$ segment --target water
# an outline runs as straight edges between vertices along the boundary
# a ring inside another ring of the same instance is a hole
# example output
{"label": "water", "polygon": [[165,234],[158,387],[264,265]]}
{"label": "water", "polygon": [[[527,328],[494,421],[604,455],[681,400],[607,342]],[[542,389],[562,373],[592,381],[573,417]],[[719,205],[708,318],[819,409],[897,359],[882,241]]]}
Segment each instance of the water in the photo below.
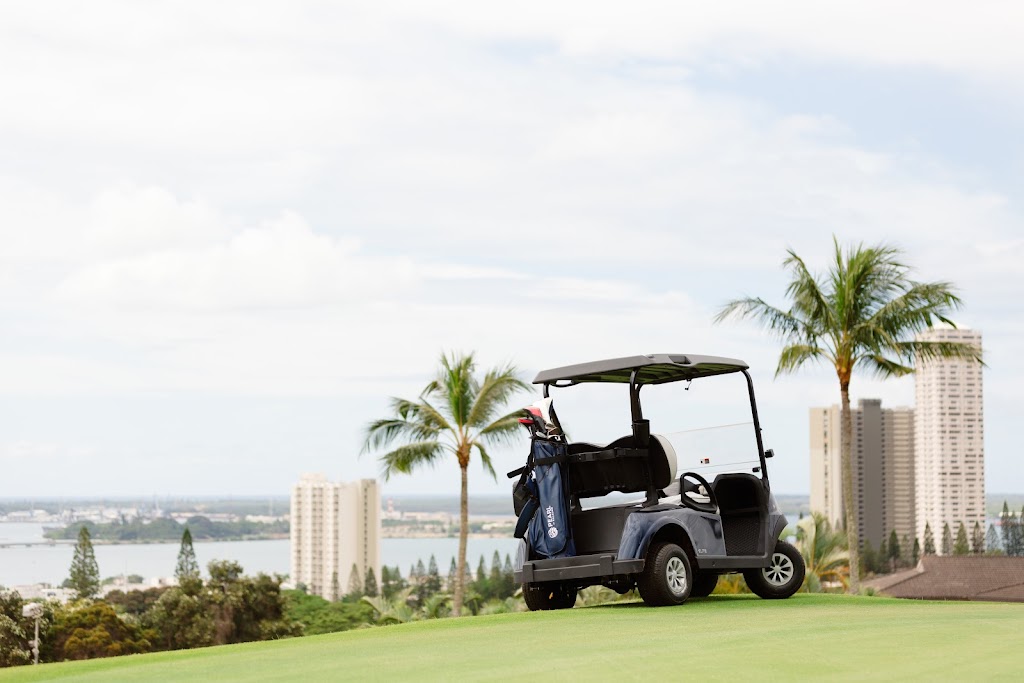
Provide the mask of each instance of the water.
{"label": "water", "polygon": [[[5,586],[40,583],[60,584],[67,577],[73,553],[74,543],[55,545],[0,547],[0,584]],[[122,545],[94,545],[101,576],[106,577],[124,574],[137,574],[147,578],[173,575],[180,543]],[[241,564],[247,574],[253,575],[260,572],[287,574],[290,570],[290,540],[267,540],[263,541],[194,542],[197,559],[202,567],[212,560],[233,560]],[[404,577],[420,558],[426,566],[431,554],[435,555],[441,575],[447,574],[451,560],[458,552],[458,538],[381,539],[381,564],[399,567]],[[497,549],[503,561],[506,554],[514,558],[517,542],[514,538],[469,538],[467,549],[467,562],[474,571],[482,554],[488,568],[493,554]],[[2,523],[0,527],[0,546],[12,542],[43,542],[43,528],[40,524]]]}

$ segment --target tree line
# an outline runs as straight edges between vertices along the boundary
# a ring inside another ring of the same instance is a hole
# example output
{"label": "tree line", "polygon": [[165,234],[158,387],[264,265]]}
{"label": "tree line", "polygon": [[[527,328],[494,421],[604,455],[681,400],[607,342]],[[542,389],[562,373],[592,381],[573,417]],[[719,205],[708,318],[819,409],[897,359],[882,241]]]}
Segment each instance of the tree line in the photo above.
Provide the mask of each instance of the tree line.
{"label": "tree line", "polygon": [[77,538],[82,528],[87,528],[92,539],[116,542],[157,542],[176,541],[181,538],[185,528],[189,528],[192,538],[199,540],[218,540],[264,538],[288,535],[289,523],[284,520],[266,523],[243,520],[232,522],[215,522],[201,515],[191,517],[183,524],[169,518],[159,518],[145,523],[141,519],[119,520],[108,523],[81,522],[59,529],[49,529],[44,534],[48,539],[69,540]]}
{"label": "tree line", "polygon": [[[66,605],[55,601],[44,602],[40,626],[39,661],[44,662],[75,660],[279,638],[303,634],[302,626],[287,615],[287,602],[280,588],[283,576],[260,574],[254,577],[245,576],[241,565],[232,561],[211,561],[207,566],[208,580],[201,579],[189,529],[183,531],[175,574],[177,585],[130,592],[114,590],[99,600],[100,576],[88,528],[82,526],[79,534],[66,585],[74,590],[76,599]],[[35,620],[21,616],[25,602],[17,592],[0,592],[0,666],[28,664]]]}
{"label": "tree line", "polygon": [[[201,577],[189,527],[183,531],[175,571],[177,585],[134,591],[111,590],[100,600],[101,582],[88,527],[80,528],[66,586],[74,590],[76,598],[65,606],[55,601],[44,602],[40,626],[40,662],[51,662],[84,659],[310,635],[452,615],[452,595],[458,582],[454,558],[446,576],[440,573],[435,558],[412,565],[405,577],[398,567],[383,566],[379,583],[372,567],[362,576],[356,571],[346,591],[330,600],[308,594],[304,586],[283,591],[281,575],[246,576],[238,562],[214,561],[207,565],[208,580]],[[526,610],[513,577],[511,558],[494,553],[489,567],[481,555],[475,574],[464,566],[464,605],[471,614]],[[17,592],[0,592],[0,667],[29,664],[35,621],[22,615],[26,603]]]}
{"label": "tree line", "polygon": [[878,549],[874,549],[869,541],[864,542],[861,557],[861,569],[863,573],[884,574],[916,566],[921,555],[965,556],[970,555],[989,555],[1024,556],[1024,509],[1018,514],[1011,511],[1005,500],[997,531],[995,524],[989,524],[986,531],[977,520],[970,528],[962,521],[957,525],[955,535],[948,522],[944,524],[938,543],[929,522],[925,525],[923,545],[916,537],[912,544],[906,534],[900,540],[894,529]]}

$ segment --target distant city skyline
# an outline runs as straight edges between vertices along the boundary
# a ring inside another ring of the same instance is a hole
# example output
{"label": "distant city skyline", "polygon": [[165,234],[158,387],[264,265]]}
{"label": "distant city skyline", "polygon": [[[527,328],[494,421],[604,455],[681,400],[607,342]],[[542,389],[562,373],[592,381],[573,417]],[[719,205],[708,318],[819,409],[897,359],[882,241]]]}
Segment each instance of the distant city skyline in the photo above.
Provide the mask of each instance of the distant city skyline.
{"label": "distant city skyline", "polygon": [[[822,367],[774,380],[779,347],[753,326],[710,322],[723,302],[747,294],[784,306],[786,278],[779,265],[791,246],[814,268],[824,267],[834,233],[841,242],[894,243],[922,281],[951,280],[966,303],[956,323],[985,332],[985,473],[988,491],[1024,492],[1015,431],[1024,361],[1018,349],[1024,325],[1024,205],[1024,84],[1023,6],[939,7],[905,13],[885,4],[742,3],[738,6],[430,3],[335,5],[300,2],[247,12],[220,3],[116,4],[99,1],[53,11],[38,3],[7,3],[0,12],[0,149],[0,496],[282,494],[306,470],[349,481],[380,474],[374,454],[359,456],[365,424],[387,413],[388,396],[417,397],[445,350],[476,351],[482,368],[512,360],[529,380],[541,368],[638,353],[700,353],[741,358],[751,365],[775,492],[808,492],[808,408],[838,402],[834,372]],[[614,438],[630,429],[621,397],[579,397],[555,391],[556,404],[579,403],[568,429],[582,440]],[[459,491],[458,468],[449,464],[382,483],[384,495]],[[497,482],[471,464],[470,494],[507,493],[504,475],[525,460],[526,440],[494,453]],[[855,374],[851,399],[878,398],[891,407],[914,402],[913,379],[884,382]],[[714,394],[694,383],[694,404]]]}

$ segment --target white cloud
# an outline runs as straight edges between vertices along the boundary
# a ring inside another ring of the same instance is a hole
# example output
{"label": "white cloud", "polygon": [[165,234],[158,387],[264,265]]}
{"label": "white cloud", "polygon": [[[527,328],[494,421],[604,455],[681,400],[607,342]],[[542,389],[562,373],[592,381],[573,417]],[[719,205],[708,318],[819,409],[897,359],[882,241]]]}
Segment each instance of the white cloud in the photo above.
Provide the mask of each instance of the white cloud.
{"label": "white cloud", "polygon": [[225,241],[195,248],[156,248],[130,259],[98,262],[75,271],[57,285],[55,296],[58,302],[71,305],[110,304],[117,306],[154,309],[176,308],[211,311],[246,307],[259,308],[291,307],[357,300],[369,291],[392,290],[413,285],[415,280],[410,264],[398,258],[383,264],[363,255],[357,255],[358,241],[315,234],[297,214],[287,213],[255,228],[239,229]]}
{"label": "white cloud", "polygon": [[52,458],[60,449],[59,445],[52,443],[40,443],[24,441],[17,441],[19,442],[0,444],[0,459],[29,459]]}
{"label": "white cloud", "polygon": [[30,462],[34,463],[38,461],[51,462],[56,459],[71,459],[86,458],[94,454],[92,449],[80,447],[71,447],[58,443],[21,440],[7,443],[0,443],[0,461],[6,460],[11,461]]}
{"label": "white cloud", "polygon": [[[944,149],[880,144],[826,106],[789,113],[746,93],[702,90],[697,74],[770,69],[773,64],[926,69],[962,80],[990,97],[1017,96],[1024,57],[1016,5],[889,4],[752,3],[706,6],[675,4],[375,2],[336,6],[260,3],[240,5],[17,5],[5,8],[0,28],[0,81],[6,85],[0,135],[0,308],[5,320],[0,372],[7,395],[232,394],[287,397],[415,393],[442,349],[479,349],[484,364],[512,359],[531,369],[597,357],[656,351],[708,352],[747,358],[763,387],[774,365],[776,346],[748,326],[711,327],[710,314],[726,298],[752,292],[782,301],[783,275],[777,267],[787,245],[821,265],[834,232],[846,241],[893,241],[905,247],[923,279],[952,279],[963,287],[966,323],[980,328],[1002,369],[989,394],[1004,405],[1024,370],[1013,361],[1020,288],[1020,197],[986,186],[985,176],[952,164]],[[802,416],[808,401],[831,401],[828,371],[768,384],[778,403]],[[905,387],[858,385],[894,401],[905,398]],[[804,434],[787,437],[803,449]]]}
{"label": "white cloud", "polygon": [[626,4],[610,2],[521,3],[499,7],[457,1],[389,3],[379,8],[393,20],[415,16],[421,21],[451,29],[471,38],[510,41],[548,40],[564,54],[579,59],[679,59],[690,63],[706,57],[745,67],[784,55],[825,58],[901,66],[930,66],[969,73],[1007,76],[1024,63],[1024,50],[1015,31],[1024,15],[1018,4],[996,0],[976,3],[936,2],[924,6],[916,2],[819,3],[807,0],[793,0],[768,4],[750,1],[695,5],[656,0]]}
{"label": "white cloud", "polygon": [[213,244],[229,233],[230,226],[225,224],[224,218],[200,200],[181,201],[167,190],[159,187],[147,187],[141,188],[121,187],[104,190],[93,200],[85,236],[97,256],[104,258],[146,253],[159,249],[171,249]]}

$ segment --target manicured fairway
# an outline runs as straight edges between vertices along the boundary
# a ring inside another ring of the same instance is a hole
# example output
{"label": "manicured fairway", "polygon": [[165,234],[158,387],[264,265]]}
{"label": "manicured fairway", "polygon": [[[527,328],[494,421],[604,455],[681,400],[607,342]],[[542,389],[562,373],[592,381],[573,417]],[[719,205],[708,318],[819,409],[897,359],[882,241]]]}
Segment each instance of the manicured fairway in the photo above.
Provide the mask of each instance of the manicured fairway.
{"label": "manicured fairway", "polygon": [[720,596],[692,601],[682,607],[653,609],[634,603],[557,612],[512,614],[424,622],[289,640],[1,670],[0,682],[49,680],[111,682],[233,681],[428,680],[610,680],[619,681],[688,680],[908,680],[1024,680],[1024,604],[922,602],[862,597],[799,595],[787,601],[765,601],[747,596]]}

